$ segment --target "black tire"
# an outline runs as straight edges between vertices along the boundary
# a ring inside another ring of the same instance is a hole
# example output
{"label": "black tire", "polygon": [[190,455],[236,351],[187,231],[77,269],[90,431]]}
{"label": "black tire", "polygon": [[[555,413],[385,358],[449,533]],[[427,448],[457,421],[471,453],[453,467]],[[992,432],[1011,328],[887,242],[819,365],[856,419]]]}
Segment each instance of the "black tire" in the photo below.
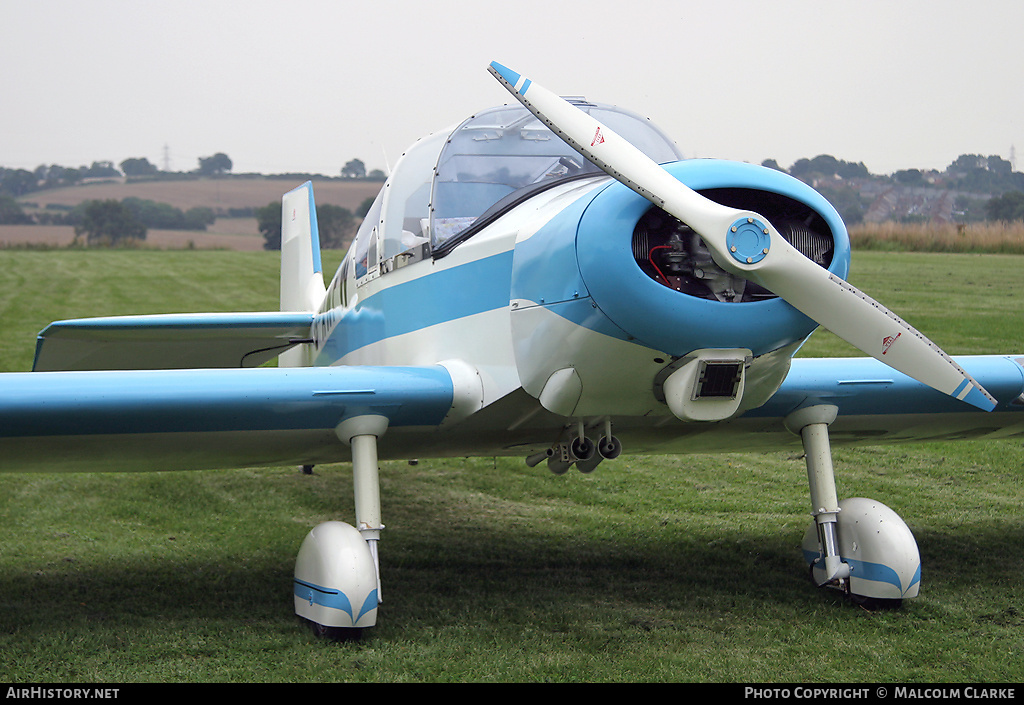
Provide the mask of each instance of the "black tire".
{"label": "black tire", "polygon": [[310,621],[309,623],[313,633],[316,638],[336,642],[349,642],[360,641],[362,637],[363,628],[350,628],[326,626]]}

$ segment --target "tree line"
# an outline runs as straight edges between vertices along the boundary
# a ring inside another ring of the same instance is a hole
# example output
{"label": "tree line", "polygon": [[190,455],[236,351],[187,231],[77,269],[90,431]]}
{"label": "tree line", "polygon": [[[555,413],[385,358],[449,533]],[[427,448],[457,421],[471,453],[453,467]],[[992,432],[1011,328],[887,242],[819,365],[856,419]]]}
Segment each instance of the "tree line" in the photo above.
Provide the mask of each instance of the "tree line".
{"label": "tree line", "polygon": [[[49,219],[51,224],[68,225],[74,226],[76,242],[80,242],[83,235],[88,245],[118,245],[130,240],[145,240],[148,229],[183,230],[193,231],[205,229],[216,220],[214,211],[207,207],[194,207],[184,211],[169,204],[133,197],[123,199],[87,200],[64,213],[54,214]],[[21,210],[20,204],[9,196],[0,196],[0,224],[16,224],[36,222]]]}
{"label": "tree line", "polygon": [[106,244],[115,245],[127,240],[144,240],[148,229],[203,231],[214,222],[216,217],[214,211],[208,207],[195,207],[183,210],[168,204],[135,197],[129,197],[118,201],[114,199],[104,200],[88,200],[69,212],[65,218],[65,224],[74,224],[76,239],[85,234],[88,244]]}
{"label": "tree line", "polygon": [[921,189],[932,189],[956,192],[955,206],[960,222],[984,221],[1011,221],[1024,219],[1024,211],[1016,211],[1009,205],[1024,197],[1024,173],[1014,171],[1012,162],[995,155],[961,154],[942,171],[913,169],[899,170],[888,176],[873,175],[862,162],[848,162],[829,155],[820,155],[811,159],[799,159],[787,171],[774,160],[766,160],[761,165],[785,172],[815,187],[832,203],[848,225],[862,222],[870,201],[862,198],[861,189],[865,184]]}
{"label": "tree line", "polygon": [[[20,198],[35,191],[77,185],[88,179],[120,178],[139,179],[224,176],[231,173],[234,165],[228,154],[220,152],[211,156],[198,158],[198,168],[189,172],[164,172],[144,157],[125,159],[116,166],[110,161],[93,162],[89,167],[82,166],[75,168],[58,165],[41,165],[32,170],[0,167],[0,194]],[[368,171],[361,159],[351,159],[340,170],[340,177],[346,179],[384,180],[387,174],[377,169]],[[320,176],[305,173],[306,177]]]}
{"label": "tree line", "polygon": [[765,160],[761,165],[785,172],[804,181],[820,178],[888,180],[893,183],[907,186],[938,187],[981,194],[999,195],[1008,191],[1024,191],[1024,173],[1015,171],[1011,162],[996,155],[985,156],[974,154],[961,154],[942,171],[913,169],[899,170],[888,176],[872,175],[863,162],[850,162],[838,159],[831,155],[823,154],[810,159],[805,158],[797,160],[788,170],[782,167],[773,159]]}
{"label": "tree line", "polygon": [[[116,168],[110,161],[93,162],[91,166],[74,168],[57,165],[41,165],[32,170],[0,167],[0,194],[19,198],[35,191],[76,185],[88,179],[152,177],[163,173],[145,157],[124,159]],[[218,153],[209,157],[200,157],[198,169],[191,173],[201,176],[218,176],[231,172],[233,164],[230,158],[224,153]]]}

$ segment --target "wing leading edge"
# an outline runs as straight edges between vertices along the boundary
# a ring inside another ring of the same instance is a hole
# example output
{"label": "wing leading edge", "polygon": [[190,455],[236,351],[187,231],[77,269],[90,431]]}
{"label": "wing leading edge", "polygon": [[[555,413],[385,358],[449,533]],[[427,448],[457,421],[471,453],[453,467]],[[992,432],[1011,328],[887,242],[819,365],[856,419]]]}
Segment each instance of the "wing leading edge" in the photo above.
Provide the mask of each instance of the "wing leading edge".
{"label": "wing leading edge", "polygon": [[347,447],[334,431],[341,421],[370,414],[387,417],[389,437],[410,428],[427,429],[438,426],[453,408],[454,388],[450,373],[442,366],[417,368],[393,367],[351,367],[161,370],[142,371],[31,372],[6,374],[0,393],[0,469],[11,471],[164,470],[320,463],[346,460]]}

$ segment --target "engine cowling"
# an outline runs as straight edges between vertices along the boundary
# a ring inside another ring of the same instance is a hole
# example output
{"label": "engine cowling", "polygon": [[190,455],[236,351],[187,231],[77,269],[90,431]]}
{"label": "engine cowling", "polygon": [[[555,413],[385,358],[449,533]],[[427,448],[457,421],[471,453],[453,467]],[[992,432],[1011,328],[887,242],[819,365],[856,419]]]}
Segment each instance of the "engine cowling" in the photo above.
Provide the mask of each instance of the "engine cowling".
{"label": "engine cowling", "polygon": [[[536,232],[518,242],[513,264],[512,317],[518,365],[523,386],[550,410],[566,416],[670,412],[687,420],[720,420],[764,402],[784,379],[791,356],[818,324],[775,295],[720,268],[695,232],[622,184],[613,182],[581,197]],[[689,160],[664,166],[674,177],[713,200],[764,214],[798,250],[842,279],[849,273],[850,240],[841,218],[827,200],[807,185],[777,170],[741,163],[712,160]]]}
{"label": "engine cowling", "polygon": [[[643,343],[678,357],[705,348],[749,348],[756,357],[807,338],[817,324],[771,293],[720,269],[691,230],[618,182],[594,198],[578,224],[577,253],[581,275],[592,297],[608,318]],[[824,197],[802,182],[777,170],[741,163],[712,160],[690,160],[667,165],[666,169],[689,187],[721,203],[755,210],[769,219],[792,244],[840,278],[847,278],[850,258],[849,236],[840,216]]]}

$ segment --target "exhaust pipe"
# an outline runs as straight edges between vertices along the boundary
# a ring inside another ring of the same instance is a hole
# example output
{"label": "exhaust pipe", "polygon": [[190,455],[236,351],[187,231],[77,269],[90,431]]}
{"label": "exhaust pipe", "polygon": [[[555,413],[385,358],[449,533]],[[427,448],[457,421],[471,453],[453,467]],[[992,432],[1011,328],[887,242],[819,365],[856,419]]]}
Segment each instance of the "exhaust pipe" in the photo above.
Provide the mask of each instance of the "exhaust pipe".
{"label": "exhaust pipe", "polygon": [[571,442],[561,442],[544,451],[527,456],[526,463],[529,467],[535,467],[546,459],[550,471],[557,475],[564,474],[574,463],[582,473],[591,473],[603,460],[616,458],[621,454],[622,446],[616,436],[604,435],[597,444],[588,438],[582,435]]}

